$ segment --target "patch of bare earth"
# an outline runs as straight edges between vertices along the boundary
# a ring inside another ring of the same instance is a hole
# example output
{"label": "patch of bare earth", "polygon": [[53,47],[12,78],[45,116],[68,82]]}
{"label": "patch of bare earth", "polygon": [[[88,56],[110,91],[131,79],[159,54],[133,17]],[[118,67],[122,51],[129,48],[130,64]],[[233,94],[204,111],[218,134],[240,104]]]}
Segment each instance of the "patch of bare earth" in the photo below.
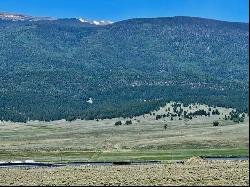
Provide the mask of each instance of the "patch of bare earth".
{"label": "patch of bare earth", "polygon": [[214,186],[219,185],[234,185],[247,186],[249,183],[249,161],[206,161],[199,158],[191,158],[182,164],[176,163],[153,165],[141,165],[119,166],[97,166],[75,167],[46,168],[18,169],[0,168],[0,185],[80,185],[84,186],[91,185],[168,185],[210,185]]}

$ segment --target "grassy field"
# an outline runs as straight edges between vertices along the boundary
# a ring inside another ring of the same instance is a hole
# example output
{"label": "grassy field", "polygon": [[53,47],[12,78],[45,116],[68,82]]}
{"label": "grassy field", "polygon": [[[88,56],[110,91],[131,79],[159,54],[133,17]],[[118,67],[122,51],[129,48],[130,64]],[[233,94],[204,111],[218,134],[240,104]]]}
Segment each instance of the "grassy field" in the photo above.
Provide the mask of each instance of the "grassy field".
{"label": "grassy field", "polygon": [[24,185],[40,185],[38,186],[47,185],[56,185],[60,186],[67,185],[90,186],[119,185],[127,186],[144,185],[142,186],[151,185],[149,186],[158,185],[162,186],[171,185],[183,185],[188,186],[194,185],[198,186],[205,185],[210,185],[214,186],[219,185],[223,185],[233,186],[231,185],[245,186],[249,185],[249,161],[204,161],[196,158],[192,158],[181,164],[177,164],[173,163],[152,165],[141,165],[119,166],[92,166],[49,168],[31,168],[33,169],[17,168],[13,169],[5,168],[0,169],[0,185],[17,185],[15,186]]}
{"label": "grassy field", "polygon": [[[249,156],[249,128],[248,115],[243,123],[235,123],[230,120],[224,120],[223,117],[229,113],[232,109],[218,108],[221,114],[208,117],[198,117],[191,120],[179,120],[178,116],[171,120],[167,118],[156,120],[154,115],[147,115],[135,117],[132,120],[133,124],[129,125],[114,126],[115,121],[121,120],[124,123],[127,119],[120,118],[115,119],[95,120],[78,120],[70,122],[63,120],[50,122],[32,121],[24,123],[0,122],[0,161],[21,160],[30,160],[50,162],[89,161],[139,160],[176,160],[188,158],[192,156]],[[190,111],[201,109],[209,110],[207,105],[192,105]],[[159,114],[163,114],[170,104],[158,111],[154,111],[155,115]],[[217,127],[212,126],[215,120],[221,124]],[[164,124],[167,124],[167,129],[164,129]]]}

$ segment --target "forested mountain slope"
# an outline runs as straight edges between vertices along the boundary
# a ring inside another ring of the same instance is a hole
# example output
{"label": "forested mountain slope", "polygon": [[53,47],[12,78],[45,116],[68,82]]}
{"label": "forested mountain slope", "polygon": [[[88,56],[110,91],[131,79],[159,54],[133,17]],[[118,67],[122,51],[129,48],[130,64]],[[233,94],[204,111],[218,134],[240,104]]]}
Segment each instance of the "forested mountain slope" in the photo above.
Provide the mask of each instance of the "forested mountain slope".
{"label": "forested mountain slope", "polygon": [[[174,100],[187,103],[198,102],[214,105],[232,107],[246,111],[248,110],[248,94],[249,90],[248,75],[249,57],[248,44],[249,36],[248,23],[234,23],[200,18],[186,17],[173,17],[171,18],[143,18],[126,20],[103,26],[98,26],[87,23],[83,23],[77,19],[68,19],[29,21],[20,21],[0,20],[0,116],[3,120],[24,121],[30,119],[47,120],[83,118],[88,119],[139,115],[150,111],[170,100]],[[91,97],[93,102],[87,102]]]}

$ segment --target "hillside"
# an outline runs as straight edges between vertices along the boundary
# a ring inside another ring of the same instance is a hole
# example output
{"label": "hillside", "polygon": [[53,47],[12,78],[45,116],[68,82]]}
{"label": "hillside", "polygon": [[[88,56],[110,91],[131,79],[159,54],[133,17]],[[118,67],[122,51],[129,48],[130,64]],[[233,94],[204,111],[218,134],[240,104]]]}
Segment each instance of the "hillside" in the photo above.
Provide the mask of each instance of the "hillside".
{"label": "hillside", "polygon": [[[242,111],[248,111],[248,68],[249,64],[248,47],[249,34],[248,23],[235,23],[191,17],[173,17],[171,18],[146,18],[126,20],[103,26],[98,26],[82,22],[75,18],[69,19],[25,21],[0,20],[0,115],[2,120],[23,121],[30,119],[37,120],[80,119],[109,118],[123,116],[134,116],[149,112],[171,100],[180,101],[186,103],[198,102],[213,105],[237,108]],[[86,102],[91,98],[92,103]]]}

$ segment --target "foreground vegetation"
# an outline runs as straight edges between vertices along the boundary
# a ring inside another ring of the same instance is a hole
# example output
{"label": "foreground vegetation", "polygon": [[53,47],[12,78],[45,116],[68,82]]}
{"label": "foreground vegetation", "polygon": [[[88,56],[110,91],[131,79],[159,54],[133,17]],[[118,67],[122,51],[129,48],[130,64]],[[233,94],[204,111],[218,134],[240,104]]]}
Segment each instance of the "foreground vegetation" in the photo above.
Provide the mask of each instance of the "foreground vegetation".
{"label": "foreground vegetation", "polygon": [[19,168],[14,169],[4,168],[0,168],[0,185],[77,185],[83,185],[81,186],[89,185],[93,186],[102,185],[161,185],[161,186],[168,185],[214,185],[212,186],[221,185],[234,185],[247,186],[249,183],[249,161],[206,161],[194,158],[191,158],[182,164],[170,163],[166,164],[146,165],[114,166],[97,166],[71,167],[49,168],[31,168],[33,169]]}

